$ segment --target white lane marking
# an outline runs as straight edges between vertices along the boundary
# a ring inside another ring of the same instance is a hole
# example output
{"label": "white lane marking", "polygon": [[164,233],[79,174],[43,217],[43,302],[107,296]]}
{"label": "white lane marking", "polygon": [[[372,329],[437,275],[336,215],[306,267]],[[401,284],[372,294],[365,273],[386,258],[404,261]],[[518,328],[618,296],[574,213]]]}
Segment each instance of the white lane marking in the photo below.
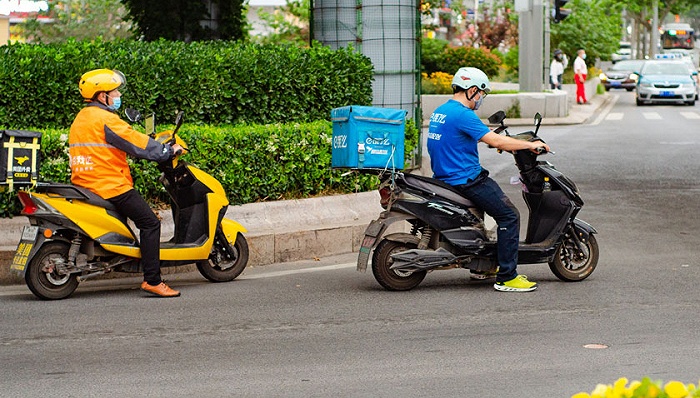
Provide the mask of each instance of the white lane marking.
{"label": "white lane marking", "polygon": [[618,120],[622,120],[624,116],[624,113],[619,113],[615,112],[617,113],[610,113],[606,116],[605,120],[611,120],[613,121]]}
{"label": "white lane marking", "polygon": [[682,116],[686,118],[686,119],[695,120],[700,119],[700,114],[699,114],[696,112],[680,112]]}
{"label": "white lane marking", "polygon": [[643,115],[645,119],[650,120],[661,120],[662,118],[660,114],[656,112],[643,112]]}
{"label": "white lane marking", "polygon": [[295,270],[279,271],[269,272],[253,275],[241,275],[240,279],[256,279],[276,277],[297,274],[316,272],[327,271],[349,268],[357,266],[355,262],[351,263],[347,263],[325,266],[308,268],[304,268]]}
{"label": "white lane marking", "polygon": [[619,98],[619,94],[613,94],[611,99],[610,101],[601,112],[596,119],[591,125],[597,125],[601,123],[612,109]]}

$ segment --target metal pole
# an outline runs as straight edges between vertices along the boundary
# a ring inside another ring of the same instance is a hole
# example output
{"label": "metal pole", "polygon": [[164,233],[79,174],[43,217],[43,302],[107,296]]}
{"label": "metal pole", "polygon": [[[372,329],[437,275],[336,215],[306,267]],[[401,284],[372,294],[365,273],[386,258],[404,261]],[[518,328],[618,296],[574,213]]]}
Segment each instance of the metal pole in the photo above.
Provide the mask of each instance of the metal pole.
{"label": "metal pole", "polygon": [[543,17],[544,11],[542,0],[523,0],[516,2],[516,9],[519,13],[519,34],[520,38],[519,51],[519,83],[521,92],[541,92],[543,88],[543,50],[544,46]]}

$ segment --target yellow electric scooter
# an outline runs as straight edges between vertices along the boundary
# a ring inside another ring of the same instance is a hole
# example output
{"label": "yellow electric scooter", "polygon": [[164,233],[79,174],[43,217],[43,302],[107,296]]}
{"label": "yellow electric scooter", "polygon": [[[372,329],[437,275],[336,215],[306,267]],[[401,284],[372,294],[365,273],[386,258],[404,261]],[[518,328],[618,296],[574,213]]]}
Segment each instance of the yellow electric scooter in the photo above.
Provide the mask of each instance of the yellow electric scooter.
{"label": "yellow electric scooter", "polygon": [[[62,299],[71,296],[80,281],[110,272],[141,272],[139,243],[137,237],[125,218],[119,215],[112,204],[86,189],[68,184],[38,183],[34,192],[19,191],[18,195],[23,207],[22,214],[28,217],[31,226],[25,227],[10,269],[23,275],[29,289],[41,299]],[[211,282],[231,281],[241,274],[248,262],[248,245],[243,234],[247,230],[237,222],[224,218],[229,202],[222,186],[214,177],[180,159],[187,149],[170,160],[158,165],[162,173],[160,180],[170,196],[174,223],[174,235],[171,240],[161,243],[160,250],[161,267],[179,266],[195,263],[200,273]],[[182,113],[178,113],[174,129],[156,134],[152,115],[145,120],[147,133],[150,129],[158,142],[172,142],[187,147],[177,133],[182,123]],[[127,115],[132,122],[141,121],[141,115],[136,111],[128,110]]]}

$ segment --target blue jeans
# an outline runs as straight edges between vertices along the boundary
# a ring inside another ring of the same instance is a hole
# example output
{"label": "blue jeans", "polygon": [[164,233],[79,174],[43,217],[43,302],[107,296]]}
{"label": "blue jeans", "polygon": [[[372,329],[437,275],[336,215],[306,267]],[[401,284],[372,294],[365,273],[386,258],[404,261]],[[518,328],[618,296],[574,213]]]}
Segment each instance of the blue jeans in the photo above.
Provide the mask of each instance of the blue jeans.
{"label": "blue jeans", "polygon": [[497,234],[497,246],[499,270],[496,279],[498,283],[508,281],[518,276],[517,271],[520,219],[518,210],[494,180],[486,176],[480,176],[475,182],[462,185],[455,186],[463,195],[474,203],[486,213],[495,219],[498,227]]}

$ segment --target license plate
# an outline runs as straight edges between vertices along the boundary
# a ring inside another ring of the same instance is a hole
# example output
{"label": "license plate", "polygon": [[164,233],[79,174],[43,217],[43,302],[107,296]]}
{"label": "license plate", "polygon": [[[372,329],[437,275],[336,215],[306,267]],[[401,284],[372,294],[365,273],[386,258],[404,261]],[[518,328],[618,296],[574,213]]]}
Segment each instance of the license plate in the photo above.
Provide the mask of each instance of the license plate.
{"label": "license plate", "polygon": [[612,80],[611,85],[616,86],[622,85],[621,84],[621,82],[617,81],[613,81]]}
{"label": "license plate", "polygon": [[18,271],[24,271],[27,265],[29,259],[29,255],[35,243],[38,232],[38,226],[25,226],[23,229],[22,235],[11,264],[10,269]]}
{"label": "license plate", "polygon": [[360,251],[362,248],[371,249],[371,248],[374,244],[375,243],[377,238],[372,236],[366,235],[362,243]]}
{"label": "license plate", "polygon": [[674,96],[674,92],[672,91],[662,91],[658,94],[663,97],[667,97]]}

